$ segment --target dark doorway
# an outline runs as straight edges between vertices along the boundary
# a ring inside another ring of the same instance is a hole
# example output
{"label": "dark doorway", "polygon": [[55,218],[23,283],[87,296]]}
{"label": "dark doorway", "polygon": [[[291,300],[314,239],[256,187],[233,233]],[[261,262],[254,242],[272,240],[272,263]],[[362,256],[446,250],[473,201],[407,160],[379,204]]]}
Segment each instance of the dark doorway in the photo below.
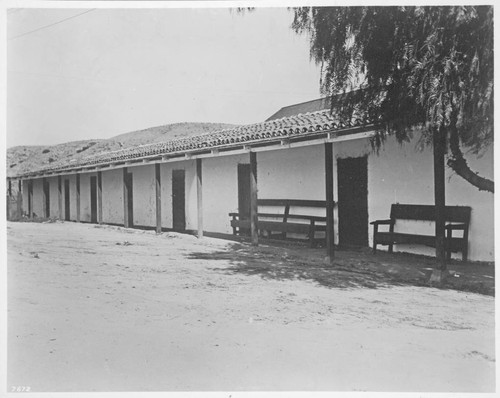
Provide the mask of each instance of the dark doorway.
{"label": "dark doorway", "polygon": [[[250,181],[251,169],[250,164],[238,164],[238,211],[240,220],[248,220],[250,217]],[[240,234],[245,235],[250,235],[250,229],[240,228]]]}
{"label": "dark doorway", "polygon": [[173,227],[174,231],[184,231],[186,227],[185,214],[185,170],[173,170],[172,175],[172,205],[173,223]]}
{"label": "dark doorway", "polygon": [[129,221],[128,227],[132,227],[134,226],[133,217],[133,173],[127,173],[125,177],[125,182],[127,189],[127,201],[128,223]]}
{"label": "dark doorway", "polygon": [[45,200],[45,217],[48,218],[50,217],[50,188],[49,181],[44,179],[43,188]]}
{"label": "dark doorway", "polygon": [[367,157],[338,159],[337,163],[338,167],[338,192],[339,246],[368,246],[368,218]]}
{"label": "dark doorway", "polygon": [[90,222],[93,223],[97,223],[97,177],[93,176],[92,176],[90,180],[90,199],[91,217]]}
{"label": "dark doorway", "polygon": [[32,180],[28,180],[28,213],[29,217],[33,217],[33,182]]}
{"label": "dark doorway", "polygon": [[65,211],[65,219],[66,221],[70,221],[70,184],[69,186],[70,181],[67,179],[65,179],[64,184],[64,191]]}

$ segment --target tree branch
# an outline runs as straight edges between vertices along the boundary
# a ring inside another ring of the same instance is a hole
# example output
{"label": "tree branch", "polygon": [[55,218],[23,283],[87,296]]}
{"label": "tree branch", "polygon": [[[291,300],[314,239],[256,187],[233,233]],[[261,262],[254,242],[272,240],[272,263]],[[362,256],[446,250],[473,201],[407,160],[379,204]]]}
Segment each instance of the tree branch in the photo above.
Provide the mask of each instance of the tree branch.
{"label": "tree branch", "polygon": [[486,191],[494,193],[494,181],[480,176],[471,170],[463,156],[463,154],[460,148],[458,135],[456,129],[450,128],[449,145],[452,157],[449,158],[447,162],[448,166],[453,169],[456,173],[481,191]]}

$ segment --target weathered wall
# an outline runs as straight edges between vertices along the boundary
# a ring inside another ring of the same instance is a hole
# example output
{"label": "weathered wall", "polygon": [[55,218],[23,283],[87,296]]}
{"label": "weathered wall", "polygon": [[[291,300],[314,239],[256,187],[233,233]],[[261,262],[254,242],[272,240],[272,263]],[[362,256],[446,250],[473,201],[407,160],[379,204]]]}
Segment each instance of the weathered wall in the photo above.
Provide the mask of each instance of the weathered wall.
{"label": "weathered wall", "polygon": [[202,162],[203,167],[202,171],[203,179],[203,204],[204,230],[211,232],[228,233],[232,233],[228,212],[238,212],[238,188],[237,173],[238,163],[249,163],[249,154],[244,155],[230,156],[225,156],[203,159]]}
{"label": "weathered wall", "polygon": [[69,180],[69,191],[70,205],[69,218],[72,222],[76,220],[76,174],[71,174],[73,175],[64,176],[62,181],[63,207],[63,217],[66,217],[65,210],[65,187],[64,189],[65,180]]}
{"label": "weathered wall", "polygon": [[[389,217],[391,203],[428,204],[434,204],[433,156],[431,148],[426,148],[422,151],[416,150],[416,141],[401,146],[393,139],[389,139],[381,150],[378,156],[372,153],[369,158],[369,220],[384,219]],[[494,261],[494,196],[489,193],[479,191],[453,172],[450,168],[446,168],[446,205],[462,205],[472,207],[472,211],[469,238],[469,256],[470,260]],[[472,156],[467,159],[473,170],[486,177],[493,178],[493,157],[491,149],[480,160]],[[416,222],[403,222],[399,224],[400,231],[409,228],[416,231],[434,233],[434,223]],[[412,245],[399,245],[395,250],[409,251],[434,255],[435,249]],[[349,150],[353,150],[354,143],[350,143]],[[369,144],[364,144],[365,151]],[[372,239],[370,230],[370,245]]]}
{"label": "weathered wall", "polygon": [[37,178],[33,180],[33,211],[35,215],[39,217],[43,217],[44,216],[43,211],[43,183],[42,178]]}
{"label": "weathered wall", "polygon": [[90,181],[92,176],[97,176],[97,173],[81,173],[80,176],[80,220],[84,222],[91,222],[91,196]]}
{"label": "weathered wall", "polygon": [[[414,142],[401,146],[389,138],[378,155],[372,152],[368,139],[333,144],[335,159],[368,155],[368,212],[370,221],[389,218],[391,203],[434,204],[432,148],[416,151]],[[324,200],[325,192],[324,169],[324,145],[317,145],[308,147],[259,152],[257,156],[258,192],[259,198],[315,199]],[[249,163],[249,154],[203,158],[203,207],[204,231],[232,234],[228,213],[238,211],[238,190],[237,171],[238,163]],[[447,169],[446,176],[446,204],[472,206],[472,214],[469,239],[469,256],[471,260],[494,261],[494,195],[479,191]],[[162,227],[172,228],[172,170],[185,169],[186,229],[197,230],[196,163],[195,159],[161,164]],[[127,168],[133,174],[134,224],[154,227],[156,223],[155,184],[154,165],[142,165]],[[103,223],[123,224],[123,194],[122,169],[102,171]],[[81,175],[81,221],[90,221],[90,176],[97,173],[86,173]],[[468,161],[473,170],[487,177],[493,178],[493,154],[491,149],[480,159],[471,156]],[[434,234],[434,223],[422,222],[400,222],[395,229]],[[35,179],[33,185],[33,211],[38,215],[42,215],[42,179]],[[50,177],[51,215],[58,215],[57,177]],[[69,177],[71,197],[71,220],[76,219],[76,176]],[[414,245],[399,245],[394,249],[433,255],[435,249]],[[28,196],[27,181],[23,181],[23,207],[27,211]],[[334,161],[334,200],[337,200],[337,167]],[[335,239],[338,243],[337,208],[335,210]],[[323,210],[313,209],[310,214],[324,214]],[[370,226],[368,244],[372,245],[372,230]],[[306,209],[291,209],[302,212]]]}
{"label": "weathered wall", "polygon": [[123,169],[117,169],[115,170],[110,170],[102,171],[102,208],[103,222],[106,223],[118,224],[123,225],[124,221],[123,198]]}
{"label": "weathered wall", "polygon": [[22,196],[23,208],[22,210],[23,214],[28,215],[29,210],[28,207],[28,180],[23,180],[22,183]]}
{"label": "weathered wall", "polygon": [[155,189],[155,165],[143,165],[145,166],[129,167],[128,171],[133,174],[133,224],[139,226],[156,226],[156,212]]}
{"label": "weathered wall", "polygon": [[[334,144],[334,159],[364,156],[368,155],[368,211],[369,221],[389,218],[391,203],[434,204],[432,149],[416,150],[416,141],[401,146],[393,139],[389,138],[378,155],[372,151],[368,140],[348,141]],[[258,194],[259,198],[324,199],[325,192],[324,171],[324,145],[262,152],[257,153]],[[248,156],[247,155],[203,159],[203,181],[204,223],[205,231],[231,233],[228,212],[237,211],[237,163],[249,163]],[[448,167],[446,173],[446,205],[472,206],[472,214],[469,238],[469,256],[471,260],[494,261],[494,198],[492,194],[481,192],[453,173]],[[471,158],[467,160],[474,170],[487,177],[493,178],[493,158],[491,149],[481,159]],[[434,234],[434,222],[399,222],[398,228],[418,233]],[[405,251],[433,255],[435,249],[423,247],[419,245],[397,245],[394,250]],[[337,201],[337,165],[334,161],[334,200]],[[338,242],[338,214],[335,208],[335,241]],[[372,229],[370,225],[369,230],[369,245],[373,242]],[[310,210],[311,215],[322,210]],[[455,257],[460,258],[461,253],[456,253]],[[306,209],[291,209],[302,212]]]}
{"label": "weathered wall", "polygon": [[47,180],[49,184],[50,207],[50,217],[53,218],[58,218],[59,216],[58,190],[58,177],[48,177]]}
{"label": "weathered wall", "polygon": [[[325,152],[323,144],[298,148],[261,152],[257,154],[258,197],[262,199],[288,199],[311,200],[325,200],[325,180],[324,167]],[[298,214],[326,216],[326,209],[290,206],[290,214]],[[258,211],[277,213],[283,213],[285,208],[263,207]],[[336,213],[334,213],[334,221],[335,241],[338,241],[337,220]],[[295,222],[308,223],[304,220],[295,220]],[[320,232],[317,236],[325,235]]]}

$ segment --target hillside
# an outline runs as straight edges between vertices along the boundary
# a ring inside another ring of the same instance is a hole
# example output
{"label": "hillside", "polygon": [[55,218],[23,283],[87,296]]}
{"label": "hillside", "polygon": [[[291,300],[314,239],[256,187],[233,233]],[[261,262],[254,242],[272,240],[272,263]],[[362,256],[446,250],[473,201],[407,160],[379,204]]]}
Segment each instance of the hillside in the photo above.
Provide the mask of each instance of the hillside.
{"label": "hillside", "polygon": [[48,166],[65,163],[72,159],[79,159],[96,154],[108,152],[150,143],[165,142],[176,138],[193,136],[232,127],[234,125],[218,123],[178,123],[148,128],[143,130],[126,133],[107,139],[96,139],[70,142],[51,146],[18,146],[7,149],[7,176],[10,177]]}

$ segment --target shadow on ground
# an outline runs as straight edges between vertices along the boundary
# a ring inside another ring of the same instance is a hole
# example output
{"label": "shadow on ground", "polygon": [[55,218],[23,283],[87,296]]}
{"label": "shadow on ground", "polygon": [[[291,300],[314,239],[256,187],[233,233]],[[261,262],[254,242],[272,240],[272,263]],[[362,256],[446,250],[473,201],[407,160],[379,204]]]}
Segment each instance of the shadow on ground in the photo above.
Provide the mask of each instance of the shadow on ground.
{"label": "shadow on ground", "polygon": [[[435,258],[404,253],[389,254],[380,251],[375,255],[368,248],[356,250],[337,250],[332,264],[325,260],[325,250],[280,243],[255,247],[245,243],[233,243],[227,249],[208,253],[195,252],[188,255],[188,259],[228,261],[232,267],[212,268],[217,271],[232,274],[257,275],[265,279],[284,280],[308,280],[330,288],[352,288],[357,287],[374,288],[398,285],[429,286],[429,278],[435,263]],[[441,287],[478,293],[494,296],[494,263],[463,263],[453,260],[448,266],[450,275]]]}

